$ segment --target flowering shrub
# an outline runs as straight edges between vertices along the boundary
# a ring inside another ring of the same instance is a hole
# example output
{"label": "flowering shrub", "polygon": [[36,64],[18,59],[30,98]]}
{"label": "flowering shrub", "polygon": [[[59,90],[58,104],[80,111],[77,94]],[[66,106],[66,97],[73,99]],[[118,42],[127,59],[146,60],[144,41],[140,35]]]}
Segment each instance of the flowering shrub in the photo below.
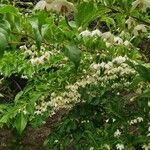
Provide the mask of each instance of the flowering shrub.
{"label": "flowering shrub", "polygon": [[20,13],[20,10],[11,5],[0,5],[0,53],[0,90],[0,126],[2,127],[6,125],[14,129],[17,135],[22,135],[28,124],[37,127],[45,123],[46,119],[53,116],[58,111],[62,109],[66,109],[66,114],[58,124],[54,128],[52,132],[45,141],[44,144],[47,149],[74,149],[105,150],[115,149],[120,150],[127,149],[142,149],[146,150],[150,149],[150,122],[149,118],[150,96],[150,70],[149,55],[147,55],[149,49],[142,50],[139,46],[144,39],[150,39],[150,28],[149,30],[150,21],[148,16],[150,4],[148,0],[139,0],[133,1],[129,0],[123,1],[119,1],[103,0],[86,2],[82,1],[74,3],[60,0],[48,1],[40,0],[33,10],[26,13]]}

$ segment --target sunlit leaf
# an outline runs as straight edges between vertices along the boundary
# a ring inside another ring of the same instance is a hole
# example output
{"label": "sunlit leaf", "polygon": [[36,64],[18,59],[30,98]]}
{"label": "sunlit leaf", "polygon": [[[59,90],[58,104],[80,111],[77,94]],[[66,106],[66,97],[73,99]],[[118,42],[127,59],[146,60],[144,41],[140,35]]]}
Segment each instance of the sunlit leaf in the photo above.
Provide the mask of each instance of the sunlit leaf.
{"label": "sunlit leaf", "polygon": [[65,53],[68,58],[74,63],[76,68],[78,68],[78,67],[80,63],[81,57],[81,53],[79,48],[74,45],[68,45],[67,44]]}
{"label": "sunlit leaf", "polygon": [[27,118],[23,113],[19,113],[16,118],[15,123],[15,128],[16,128],[18,133],[21,134],[25,128],[27,124]]}

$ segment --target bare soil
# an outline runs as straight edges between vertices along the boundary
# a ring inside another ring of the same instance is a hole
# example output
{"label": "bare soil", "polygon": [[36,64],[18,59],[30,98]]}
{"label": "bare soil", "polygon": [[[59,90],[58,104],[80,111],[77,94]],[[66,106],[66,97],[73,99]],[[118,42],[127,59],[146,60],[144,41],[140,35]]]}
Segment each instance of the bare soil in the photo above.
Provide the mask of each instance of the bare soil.
{"label": "bare soil", "polygon": [[[60,110],[60,111],[56,113],[53,117],[47,119],[47,121],[44,125],[39,128],[33,128],[30,126],[28,126],[26,130],[22,140],[21,143],[22,147],[21,150],[40,150],[46,150],[43,145],[43,143],[46,138],[51,133],[52,129],[57,122],[59,122],[66,112],[66,110]],[[0,150],[20,150],[14,147],[12,147],[12,144],[15,138],[15,137],[9,128],[5,127],[4,128],[0,128]]]}

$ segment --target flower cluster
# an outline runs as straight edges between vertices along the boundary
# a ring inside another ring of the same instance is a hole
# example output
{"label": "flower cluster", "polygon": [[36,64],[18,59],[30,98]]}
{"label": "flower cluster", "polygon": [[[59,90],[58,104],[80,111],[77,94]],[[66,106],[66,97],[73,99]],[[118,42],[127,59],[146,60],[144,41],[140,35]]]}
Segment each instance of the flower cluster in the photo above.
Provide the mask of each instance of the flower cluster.
{"label": "flower cluster", "polygon": [[[127,64],[125,62],[127,59],[127,57],[125,57],[119,56],[115,58],[110,62],[105,63],[103,62],[99,64],[91,64],[90,68],[91,68],[89,73],[88,71],[88,75],[81,76],[79,80],[73,84],[70,84],[66,86],[64,91],[62,92],[57,92],[59,93],[53,92],[51,95],[51,99],[49,103],[50,106],[56,110],[60,109],[61,108],[66,108],[70,109],[74,104],[80,102],[81,100],[81,96],[78,91],[80,87],[84,88],[87,86],[85,85],[94,84],[98,84],[100,80],[101,86],[103,86],[104,87],[110,84],[110,81],[113,80],[117,79],[121,77],[122,78],[122,82],[112,82],[111,87],[114,88],[122,86],[128,87],[129,84],[130,86],[130,82],[127,82],[129,81],[125,79],[125,76],[130,76],[135,74],[135,70],[133,69]],[[104,72],[103,76],[102,74],[101,76],[101,69],[103,73]]]}
{"label": "flower cluster", "polygon": [[30,59],[31,64],[34,65],[44,64],[45,62],[45,61],[49,60],[49,58],[51,54],[51,53],[47,51],[48,52],[46,52],[41,56],[39,57],[35,57],[34,59],[34,57]]}
{"label": "flower cluster", "polygon": [[[126,61],[129,58],[125,57],[119,56],[108,62],[107,63],[103,62],[99,64],[94,64],[94,62],[91,66],[91,68],[95,70],[98,75],[100,76],[98,80],[101,81],[101,85],[105,87],[107,85],[111,85],[111,88],[115,89],[123,86],[124,87],[128,87],[130,84],[129,80],[128,82],[128,77],[135,75],[136,71],[127,64]],[[118,82],[111,82],[112,80]],[[101,72],[103,72],[103,75],[101,75]],[[120,82],[117,81],[119,80]]]}
{"label": "flower cluster", "polygon": [[25,46],[27,45],[22,45],[24,46],[20,46],[20,48],[23,52],[23,53],[25,56],[29,56],[30,58],[30,62],[32,65],[36,65],[43,64],[48,60],[49,60],[49,59],[51,55],[55,55],[55,51],[51,52],[52,51],[46,51],[46,48],[43,46],[41,46],[41,51],[40,49],[39,54],[36,50],[36,46],[34,45],[31,46],[30,49]]}
{"label": "flower cluster", "polygon": [[22,106],[24,107],[18,109],[18,113],[24,112],[23,113],[25,116],[28,112],[26,110],[26,106]]}
{"label": "flower cluster", "polygon": [[[37,115],[41,115],[46,112],[47,112],[48,108],[51,106],[50,101],[45,101],[46,97],[44,96],[42,96],[37,104],[36,102],[35,105],[35,109],[34,114]],[[53,113],[52,111],[51,116]]]}
{"label": "flower cluster", "polygon": [[112,45],[123,45],[127,46],[131,43],[130,42],[126,40],[127,41],[123,41],[123,39],[118,36],[113,35],[111,32],[105,32],[103,33],[97,29],[92,31],[86,30],[81,32],[80,35],[83,37],[100,37],[106,42],[106,46],[108,47]]}
{"label": "flower cluster", "polygon": [[129,122],[130,125],[136,124],[142,122],[143,122],[143,118],[142,117],[138,117],[134,119]]}

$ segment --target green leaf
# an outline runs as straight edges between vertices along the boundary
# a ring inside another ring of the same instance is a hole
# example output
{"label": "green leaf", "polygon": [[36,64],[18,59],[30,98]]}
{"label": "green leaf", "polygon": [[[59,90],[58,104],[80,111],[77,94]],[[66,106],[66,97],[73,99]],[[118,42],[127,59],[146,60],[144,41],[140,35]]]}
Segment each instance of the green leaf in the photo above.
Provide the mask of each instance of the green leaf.
{"label": "green leaf", "polygon": [[95,8],[93,3],[89,3],[86,2],[82,3],[78,6],[77,10],[78,9],[76,16],[75,20],[76,18],[76,21],[77,25],[78,23],[78,26],[82,26],[86,24],[92,19],[93,19],[93,17],[96,13],[96,8]]}
{"label": "green leaf", "polygon": [[16,117],[15,124],[15,128],[16,128],[18,133],[21,134],[25,128],[27,124],[27,118],[23,113],[19,113]]}
{"label": "green leaf", "polygon": [[37,48],[40,50],[41,45],[42,41],[42,37],[39,29],[39,25],[38,18],[34,17],[33,18],[29,18],[31,19],[29,20],[32,27],[34,33],[34,37],[36,41]]}
{"label": "green leaf", "polygon": [[20,91],[16,96],[14,102],[15,100],[15,103],[19,102],[20,97],[22,96],[24,92],[22,91]]}
{"label": "green leaf", "polygon": [[7,35],[8,38],[8,34],[7,31],[3,28],[0,27],[0,33],[4,33],[2,34]]}
{"label": "green leaf", "polygon": [[[75,20],[78,26],[80,27],[80,26],[84,27],[89,24],[90,21],[92,21],[97,18],[103,16],[107,13],[110,12],[110,9],[102,6],[98,6],[98,7],[92,2],[84,2],[80,4],[77,9],[78,10],[75,16]],[[113,22],[112,19],[111,22]]]}
{"label": "green leaf", "polygon": [[11,26],[9,22],[6,20],[1,20],[0,23],[0,27],[7,31],[7,32],[11,30]]}
{"label": "green leaf", "polygon": [[150,98],[150,91],[146,92],[140,95],[140,97]]}
{"label": "green leaf", "polygon": [[145,67],[142,65],[136,65],[135,68],[139,73],[142,78],[147,81],[150,82],[150,69]]}
{"label": "green leaf", "polygon": [[26,109],[28,113],[33,114],[34,112],[34,103],[29,103],[28,105],[27,103]]}
{"label": "green leaf", "polygon": [[116,26],[115,23],[114,19],[110,17],[106,16],[102,16],[101,21],[106,23],[106,24],[110,29],[110,25],[113,25],[115,27]]}
{"label": "green leaf", "polygon": [[4,34],[0,32],[0,57],[2,57],[5,49],[6,49],[7,45],[8,45],[7,38]]}
{"label": "green leaf", "polygon": [[0,14],[3,14],[10,13],[15,15],[18,14],[18,10],[14,7],[11,5],[2,5],[4,6],[0,7]]}
{"label": "green leaf", "polygon": [[11,107],[8,107],[7,110],[0,120],[0,124],[2,124],[2,125],[9,122],[10,120],[10,119],[14,118],[17,114],[18,113],[18,109],[14,107],[15,108]]}
{"label": "green leaf", "polygon": [[41,34],[43,38],[47,32],[49,28],[49,24],[45,24],[43,26],[42,24],[41,30]]}
{"label": "green leaf", "polygon": [[80,63],[81,57],[81,52],[79,48],[77,46],[73,45],[68,45],[67,44],[65,53],[68,58],[75,64],[76,69],[77,69]]}

